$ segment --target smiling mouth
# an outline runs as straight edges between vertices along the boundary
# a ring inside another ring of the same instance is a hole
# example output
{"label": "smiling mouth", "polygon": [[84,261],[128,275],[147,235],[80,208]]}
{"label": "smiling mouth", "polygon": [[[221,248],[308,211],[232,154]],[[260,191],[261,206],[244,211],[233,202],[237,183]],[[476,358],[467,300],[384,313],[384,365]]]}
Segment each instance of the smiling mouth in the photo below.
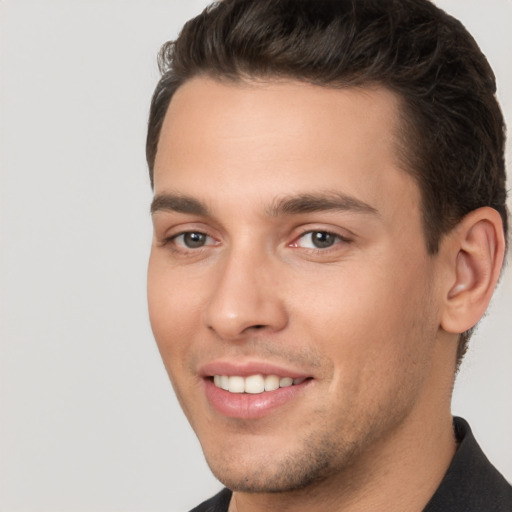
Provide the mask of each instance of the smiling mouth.
{"label": "smiling mouth", "polygon": [[212,379],[215,386],[231,393],[239,393],[258,394],[266,392],[274,391],[278,389],[301,384],[308,379],[307,377],[294,379],[290,377],[280,377],[276,375],[269,375],[255,374],[246,377],[240,376],[214,375]]}

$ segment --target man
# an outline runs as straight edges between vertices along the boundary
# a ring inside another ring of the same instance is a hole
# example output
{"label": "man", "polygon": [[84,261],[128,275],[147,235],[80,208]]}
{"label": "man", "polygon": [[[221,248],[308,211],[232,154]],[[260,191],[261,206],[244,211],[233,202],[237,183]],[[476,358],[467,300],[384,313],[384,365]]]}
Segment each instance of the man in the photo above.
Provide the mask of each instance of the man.
{"label": "man", "polygon": [[485,311],[499,277],[505,253],[507,225],[503,120],[496,100],[494,74],[476,44],[460,23],[424,0],[224,0],[187,23],[176,42],[165,44],[159,57],[163,75],[152,100],[146,151],[155,195],[152,205],[154,237],[149,266],[148,289],[151,324],[164,362],[181,405],[199,439],[211,470],[227,488],[195,511],[512,511],[512,488],[484,457],[464,420],[451,418],[450,401],[454,378],[472,330]]}

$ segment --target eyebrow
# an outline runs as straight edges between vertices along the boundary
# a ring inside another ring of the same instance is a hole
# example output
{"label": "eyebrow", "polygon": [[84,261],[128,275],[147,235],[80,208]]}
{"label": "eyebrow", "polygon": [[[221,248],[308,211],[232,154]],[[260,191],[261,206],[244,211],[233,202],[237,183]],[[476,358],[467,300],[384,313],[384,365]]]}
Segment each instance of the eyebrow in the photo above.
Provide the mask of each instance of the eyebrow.
{"label": "eyebrow", "polygon": [[[337,192],[325,192],[327,193],[304,194],[286,196],[275,200],[266,210],[267,216],[276,217],[287,215],[296,215],[324,211],[339,211],[378,215],[378,210],[370,205],[352,196]],[[170,211],[180,213],[205,216],[209,216],[209,210],[202,202],[192,197],[178,194],[165,193],[155,196],[151,204],[151,214],[161,211]]]}
{"label": "eyebrow", "polygon": [[334,210],[376,215],[379,214],[378,210],[372,206],[352,196],[332,191],[334,192],[293,195],[281,198],[274,201],[267,210],[267,214],[273,217],[285,215],[294,215],[306,213]]}
{"label": "eyebrow", "polygon": [[160,194],[155,196],[151,204],[150,212],[153,214],[159,211],[170,211],[187,214],[206,216],[208,215],[208,208],[202,203],[196,199],[189,196],[174,194]]}

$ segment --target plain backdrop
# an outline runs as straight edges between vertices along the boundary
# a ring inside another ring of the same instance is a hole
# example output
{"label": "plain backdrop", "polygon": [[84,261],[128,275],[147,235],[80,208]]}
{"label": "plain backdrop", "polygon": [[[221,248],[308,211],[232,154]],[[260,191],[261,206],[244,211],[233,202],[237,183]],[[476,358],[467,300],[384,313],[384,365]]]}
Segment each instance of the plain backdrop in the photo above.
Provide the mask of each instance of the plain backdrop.
{"label": "plain backdrop", "polygon": [[[175,37],[184,21],[204,8],[205,1],[177,0],[5,0],[0,3],[0,172],[0,291],[0,512],[33,512],[186,511],[222,487],[209,473],[197,442],[177,404],[154,343],[147,318],[145,275],[151,236],[149,209],[151,195],[144,154],[145,132],[149,100],[157,79],[156,54],[162,42]],[[506,272],[490,311],[473,340],[455,389],[454,412],[467,418],[490,459],[512,481],[512,277]],[[508,121],[512,123],[512,2],[508,0],[439,0],[438,4],[464,21],[488,56],[498,76],[500,100]],[[509,144],[507,161],[512,162]]]}

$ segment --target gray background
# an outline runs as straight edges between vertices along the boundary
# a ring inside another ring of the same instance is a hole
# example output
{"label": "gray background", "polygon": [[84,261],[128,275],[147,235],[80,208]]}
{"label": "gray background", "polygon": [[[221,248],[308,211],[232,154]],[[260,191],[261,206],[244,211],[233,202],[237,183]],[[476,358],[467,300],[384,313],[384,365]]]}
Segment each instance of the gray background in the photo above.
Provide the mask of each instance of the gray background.
{"label": "gray background", "polygon": [[[145,127],[150,96],[158,77],[155,57],[161,42],[174,37],[185,20],[199,12],[206,2],[185,0],[10,0],[0,2],[0,250],[0,508],[1,512],[170,511],[188,510],[221,486],[208,472],[198,445],[178,407],[152,338],[146,312],[145,276],[151,233],[148,209],[151,196],[144,159]],[[508,478],[512,481],[512,371],[512,279],[509,271],[504,277],[490,312],[474,339],[455,389],[454,412],[467,417],[488,455]],[[496,70],[500,86],[499,94],[508,122],[512,124],[512,77],[509,61],[512,50],[512,2],[508,0],[439,0],[438,4],[461,19],[474,34]],[[507,158],[510,168],[511,156],[509,144]]]}

